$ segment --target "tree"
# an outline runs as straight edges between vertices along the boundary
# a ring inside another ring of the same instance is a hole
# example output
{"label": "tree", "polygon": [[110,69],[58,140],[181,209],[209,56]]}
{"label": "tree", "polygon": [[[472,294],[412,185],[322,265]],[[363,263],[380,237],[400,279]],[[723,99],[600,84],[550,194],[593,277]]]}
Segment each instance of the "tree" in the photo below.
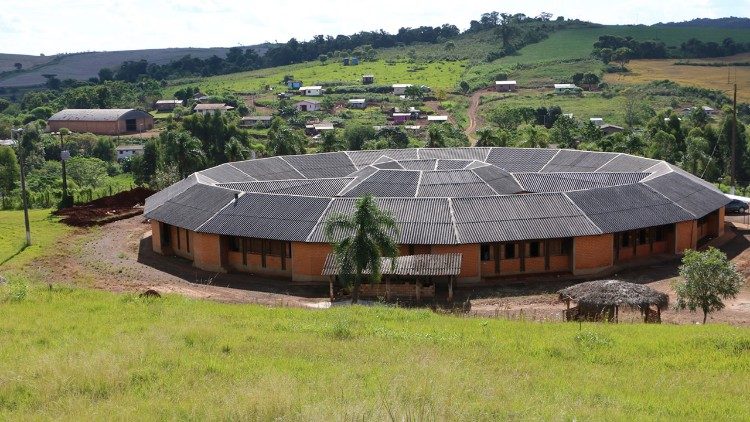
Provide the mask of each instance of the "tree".
{"label": "tree", "polygon": [[441,148],[445,147],[445,140],[444,133],[441,126],[442,125],[434,124],[429,126],[427,133],[427,140],[426,147],[431,148]]}
{"label": "tree", "polygon": [[101,185],[107,177],[107,166],[105,162],[97,158],[93,158],[80,156],[76,156],[67,161],[67,172],[69,177],[79,186],[86,186],[95,188]]}
{"label": "tree", "polygon": [[448,42],[446,42],[444,47],[446,51],[451,51],[455,50],[456,47],[454,43],[450,41]]}
{"label": "tree", "polygon": [[709,161],[708,141],[704,138],[700,136],[691,136],[686,139],[686,147],[681,166],[686,169],[689,169],[691,173],[698,175],[699,165],[704,168]]}
{"label": "tree", "polygon": [[98,78],[100,82],[110,81],[114,79],[114,73],[111,69],[107,68],[103,68],[99,70],[98,74]]}
{"label": "tree", "polygon": [[100,137],[96,142],[93,148],[92,152],[92,156],[100,159],[107,162],[114,162],[116,159],[116,148],[113,142],[110,138],[104,137]]}
{"label": "tree", "polygon": [[569,148],[576,149],[580,135],[578,125],[574,119],[567,116],[560,116],[553,125],[549,133],[550,142],[557,145],[560,148]]}
{"label": "tree", "polygon": [[[395,239],[398,235],[398,228],[393,218],[390,214],[379,209],[372,196],[366,196],[358,199],[351,215],[337,214],[332,215],[325,223],[325,234],[327,239],[332,245],[333,252],[339,268],[339,276],[343,283],[352,287],[352,303],[357,303],[361,284],[367,277],[371,283],[379,283],[381,276],[381,257],[394,257],[398,255],[398,247]],[[366,277],[365,272],[370,272]]]}
{"label": "tree", "polygon": [[531,125],[523,125],[518,128],[517,133],[516,146],[531,148],[546,148],[548,145],[548,134],[546,129]]}
{"label": "tree", "polygon": [[15,189],[18,180],[20,176],[20,169],[15,152],[11,147],[0,147],[0,194],[4,195],[8,195],[11,191]]}
{"label": "tree", "polygon": [[376,134],[375,130],[371,125],[353,124],[348,124],[344,131],[344,139],[348,145],[348,150],[360,150],[365,142],[375,138]]}
{"label": "tree", "polygon": [[268,133],[268,138],[267,151],[273,155],[289,155],[304,154],[306,151],[306,137],[298,131],[291,128],[285,124],[281,124],[274,127],[272,122],[272,126]]}
{"label": "tree", "polygon": [[629,62],[632,56],[633,52],[630,48],[625,47],[621,47],[616,50],[612,53],[612,60],[619,63],[621,68],[625,71],[625,64]]}
{"label": "tree", "polygon": [[599,84],[600,80],[599,76],[593,73],[587,73],[585,74],[584,74],[580,82],[584,85],[586,85],[588,90],[591,90],[593,86],[594,86]]}
{"label": "tree", "polygon": [[503,129],[495,130],[488,127],[479,129],[476,131],[477,139],[476,147],[505,147],[509,145],[511,137],[509,132]]}
{"label": "tree", "polygon": [[601,60],[604,64],[608,64],[613,60],[613,56],[614,52],[611,48],[601,48],[603,49],[599,50],[598,55]]}
{"label": "tree", "polygon": [[682,260],[682,264],[679,269],[680,275],[684,280],[675,285],[677,299],[676,308],[681,309],[688,309],[693,312],[699,309],[703,312],[703,324],[706,323],[708,313],[723,309],[725,305],[722,300],[734,298],[738,293],[743,282],[743,278],[736,268],[734,264],[728,261],[726,254],[713,247],[709,247],[706,251],[702,252],[688,250]]}
{"label": "tree", "polygon": [[225,154],[229,162],[248,160],[251,157],[252,153],[251,149],[244,145],[241,141],[234,137],[232,137],[227,143],[225,147]]}
{"label": "tree", "polygon": [[702,107],[694,107],[689,115],[689,119],[692,124],[697,127],[703,128],[708,124],[709,120],[709,116]]}
{"label": "tree", "polygon": [[176,166],[177,172],[180,178],[183,178],[197,169],[204,161],[205,155],[202,149],[202,144],[200,140],[184,131],[165,131],[159,134],[159,138],[165,148],[166,156],[169,162]]}
{"label": "tree", "polygon": [[321,142],[318,149],[318,152],[335,152],[343,150],[346,146],[344,140],[338,136],[334,130],[324,131],[321,135]]}
{"label": "tree", "polygon": [[424,94],[424,88],[421,86],[416,85],[412,85],[407,87],[406,87],[404,91],[404,95],[408,98],[417,100],[421,100]]}

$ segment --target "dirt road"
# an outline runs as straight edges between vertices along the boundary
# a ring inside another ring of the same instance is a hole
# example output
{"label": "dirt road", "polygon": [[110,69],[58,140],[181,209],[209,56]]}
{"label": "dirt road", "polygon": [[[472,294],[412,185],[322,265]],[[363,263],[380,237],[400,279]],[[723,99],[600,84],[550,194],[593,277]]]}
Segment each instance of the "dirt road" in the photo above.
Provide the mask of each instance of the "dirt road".
{"label": "dirt road", "polygon": [[480,124],[478,114],[478,109],[480,104],[481,96],[489,92],[489,90],[485,89],[476,92],[471,96],[469,108],[468,108],[467,112],[469,123],[465,131],[466,135],[469,137],[472,147],[476,144],[477,140],[475,134],[477,128]]}

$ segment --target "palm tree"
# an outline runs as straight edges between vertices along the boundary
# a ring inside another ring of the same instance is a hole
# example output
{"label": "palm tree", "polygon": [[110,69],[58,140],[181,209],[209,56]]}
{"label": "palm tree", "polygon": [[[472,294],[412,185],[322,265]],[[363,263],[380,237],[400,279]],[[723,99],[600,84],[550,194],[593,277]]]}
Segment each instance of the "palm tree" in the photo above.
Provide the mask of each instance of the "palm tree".
{"label": "palm tree", "polygon": [[394,219],[390,214],[379,209],[372,196],[358,198],[352,215],[334,214],[325,222],[325,236],[332,245],[333,251],[340,269],[339,274],[343,282],[352,287],[352,304],[357,303],[359,298],[360,286],[365,277],[365,271],[369,270],[369,282],[379,282],[381,275],[381,257],[393,257],[398,255],[398,247],[395,239],[398,234],[398,229]]}
{"label": "palm tree", "polygon": [[285,125],[283,125],[275,129],[273,127],[269,130],[268,135],[269,139],[267,145],[268,147],[268,151],[274,155],[289,155],[304,154],[306,151],[306,138],[300,133]]}
{"label": "palm tree", "polygon": [[164,131],[160,136],[166,148],[167,155],[176,165],[180,178],[186,177],[188,173],[194,170],[203,162],[205,155],[202,149],[202,144],[200,140],[183,131],[178,132],[170,131]]}
{"label": "palm tree", "polygon": [[248,147],[235,137],[231,137],[227,143],[224,152],[226,156],[228,161],[232,162],[246,160],[251,156],[251,151]]}

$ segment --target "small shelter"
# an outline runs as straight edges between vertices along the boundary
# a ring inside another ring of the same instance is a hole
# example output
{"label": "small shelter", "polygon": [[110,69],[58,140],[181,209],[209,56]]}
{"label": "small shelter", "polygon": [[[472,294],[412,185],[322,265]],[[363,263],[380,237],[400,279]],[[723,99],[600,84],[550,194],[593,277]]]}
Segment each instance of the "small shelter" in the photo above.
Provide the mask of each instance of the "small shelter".
{"label": "small shelter", "polygon": [[508,80],[506,81],[496,81],[495,84],[495,90],[499,92],[515,92],[517,89],[517,82],[514,80]]}
{"label": "small shelter", "polygon": [[406,87],[407,88],[412,86],[412,84],[393,84],[392,87],[394,96],[395,95],[404,95],[406,91]]}
{"label": "small shelter", "polygon": [[302,87],[302,81],[296,80],[291,80],[287,81],[287,87],[290,89],[298,89]]}
{"label": "small shelter", "polygon": [[157,111],[170,111],[174,110],[177,106],[182,106],[183,104],[182,100],[176,99],[162,99],[155,102],[154,106]]}
{"label": "small shelter", "polygon": [[366,84],[365,85],[374,83],[374,75],[368,74],[370,75],[363,75],[362,78],[362,84]]}
{"label": "small shelter", "polygon": [[309,111],[317,111],[321,109],[321,102],[314,100],[303,100],[294,104],[295,109],[302,112]]}
{"label": "small shelter", "polygon": [[[559,298],[567,304],[564,313],[566,320],[618,321],[620,307],[639,310],[644,317],[644,322],[660,322],[661,310],[666,309],[669,302],[668,295],[644,285],[615,280],[597,280],[577,284],[558,291]],[[570,308],[570,302],[575,302],[577,306]]]}
{"label": "small shelter", "polygon": [[[423,297],[435,297],[435,284],[441,281],[447,281],[447,300],[452,303],[455,280],[460,273],[462,265],[462,253],[447,253],[445,254],[426,254],[408,255],[391,258],[387,257],[381,258],[381,273],[383,277],[383,283],[377,284],[363,284],[360,292],[362,296],[384,297],[388,300],[393,297],[415,297],[418,302]],[[340,275],[340,266],[334,254],[328,254],[325,261],[322,276],[329,276],[329,292],[332,302],[335,298],[334,285],[335,278]],[[370,274],[369,268],[364,274]]]}
{"label": "small shelter", "polygon": [[321,86],[303,86],[305,87],[300,87],[298,90],[301,95],[308,96],[318,96],[322,95],[323,91],[323,87]]}
{"label": "small shelter", "polygon": [[562,94],[579,93],[582,89],[574,84],[571,84],[567,83],[565,84],[554,84],[554,92],[557,94]]}
{"label": "small shelter", "polygon": [[273,117],[274,116],[266,115],[261,115],[259,116],[246,116],[241,119],[240,126],[245,127],[257,127],[255,126],[270,127]]}
{"label": "small shelter", "polygon": [[604,124],[599,127],[602,131],[603,131],[605,135],[610,135],[616,133],[623,132],[625,128],[616,125],[608,124]]}
{"label": "small shelter", "polygon": [[446,115],[433,115],[427,117],[428,122],[433,123],[444,123],[448,121],[448,116]]}
{"label": "small shelter", "polygon": [[227,105],[225,103],[213,103],[209,104],[196,104],[193,110],[197,113],[206,114],[217,113],[215,112],[222,113],[235,108]]}
{"label": "small shelter", "polygon": [[598,127],[600,127],[604,125],[604,119],[599,117],[593,117],[589,119],[591,123]]}
{"label": "small shelter", "polygon": [[116,157],[117,161],[124,160],[136,155],[143,155],[144,149],[144,145],[122,145],[116,147]]}
{"label": "small shelter", "polygon": [[410,119],[411,117],[411,113],[398,113],[394,112],[392,115],[392,119],[395,125],[396,124],[403,123]]}
{"label": "small shelter", "polygon": [[366,107],[366,99],[349,99],[348,102],[348,106],[351,108],[361,109],[365,109]]}

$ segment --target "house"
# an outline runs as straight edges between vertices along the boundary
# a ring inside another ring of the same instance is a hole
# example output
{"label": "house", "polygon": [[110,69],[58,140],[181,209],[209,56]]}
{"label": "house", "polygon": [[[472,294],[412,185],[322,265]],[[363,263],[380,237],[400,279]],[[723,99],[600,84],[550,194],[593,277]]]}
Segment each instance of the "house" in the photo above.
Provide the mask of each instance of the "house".
{"label": "house", "polygon": [[[711,116],[715,116],[717,114],[717,110],[711,107],[707,106],[701,106],[702,109],[707,115]],[[684,115],[688,115],[693,112],[696,108],[697,107],[687,107],[683,109],[682,110],[682,111]]]}
{"label": "house", "polygon": [[362,78],[362,84],[373,84],[374,82],[374,75],[363,75]]}
{"label": "house", "polygon": [[329,122],[316,122],[314,123],[307,123],[305,126],[305,130],[306,134],[313,136],[314,135],[318,135],[326,131],[331,131],[335,129],[333,123]]}
{"label": "house", "polygon": [[323,91],[323,90],[322,86],[304,86],[306,87],[301,87],[298,89],[301,95],[308,96],[318,96],[322,95]]}
{"label": "house", "polygon": [[513,80],[509,80],[507,81],[496,81],[495,84],[495,90],[499,92],[515,92],[517,89],[517,82]]}
{"label": "house", "polygon": [[266,127],[270,127],[273,117],[274,116],[266,115],[261,116],[246,116],[241,119],[240,126],[243,127],[259,127],[257,126]]}
{"label": "house", "polygon": [[429,123],[443,123],[448,122],[448,116],[446,115],[435,115],[431,116],[428,116],[427,119]]}
{"label": "house", "polygon": [[605,124],[603,118],[595,117],[592,118],[590,118],[589,121],[595,125],[595,126],[600,127]]}
{"label": "house", "polygon": [[144,145],[124,145],[116,147],[116,159],[119,161],[124,160],[136,155],[143,155],[144,149]]}
{"label": "house", "polygon": [[407,88],[412,86],[412,84],[393,84],[392,86],[394,95],[405,95],[406,89]]}
{"label": "house", "polygon": [[622,127],[610,124],[604,124],[598,127],[606,135],[610,135],[616,133],[623,132],[624,128]]}
{"label": "house", "polygon": [[202,114],[208,114],[217,112],[219,113],[223,113],[229,110],[234,109],[234,107],[226,105],[225,103],[212,103],[208,104],[197,104],[194,108],[194,112]]}
{"label": "house", "polygon": [[321,102],[314,100],[303,100],[294,104],[295,110],[304,112],[308,111],[317,111],[321,109]]}
{"label": "house", "polygon": [[210,96],[207,95],[201,92],[198,92],[193,95],[193,100],[200,103],[201,102],[205,102],[210,100]]}
{"label": "house", "polygon": [[361,109],[365,109],[366,107],[366,99],[352,99],[348,100],[348,106],[351,108]]}
{"label": "house", "polygon": [[170,111],[174,110],[177,106],[182,106],[183,104],[182,100],[174,99],[164,99],[155,101],[154,108],[158,111]]}
{"label": "house", "polygon": [[343,58],[342,62],[343,66],[349,66],[350,62],[350,58],[348,57],[344,57],[346,58]]}
{"label": "house", "polygon": [[15,140],[9,139],[0,139],[0,147],[4,146],[8,146],[10,147],[15,145]]}
{"label": "house", "polygon": [[394,124],[398,124],[403,123],[410,119],[412,114],[408,113],[393,113],[392,115],[392,119],[394,123]]}
{"label": "house", "polygon": [[567,84],[554,84],[554,93],[559,94],[564,94],[579,93],[582,89],[574,84],[569,84],[565,83]]}
{"label": "house", "polygon": [[358,57],[352,57],[350,61],[350,64],[353,65],[359,65],[359,61],[360,61]]}
{"label": "house", "polygon": [[58,132],[62,127],[77,133],[91,133],[101,135],[117,135],[127,133],[136,133],[154,129],[154,117],[142,110],[130,109],[65,109],[53,115],[48,119],[48,130],[52,132]]}
{"label": "house", "polygon": [[290,89],[297,89],[297,90],[302,87],[302,81],[298,81],[290,80],[291,81],[287,81],[287,87]]}

